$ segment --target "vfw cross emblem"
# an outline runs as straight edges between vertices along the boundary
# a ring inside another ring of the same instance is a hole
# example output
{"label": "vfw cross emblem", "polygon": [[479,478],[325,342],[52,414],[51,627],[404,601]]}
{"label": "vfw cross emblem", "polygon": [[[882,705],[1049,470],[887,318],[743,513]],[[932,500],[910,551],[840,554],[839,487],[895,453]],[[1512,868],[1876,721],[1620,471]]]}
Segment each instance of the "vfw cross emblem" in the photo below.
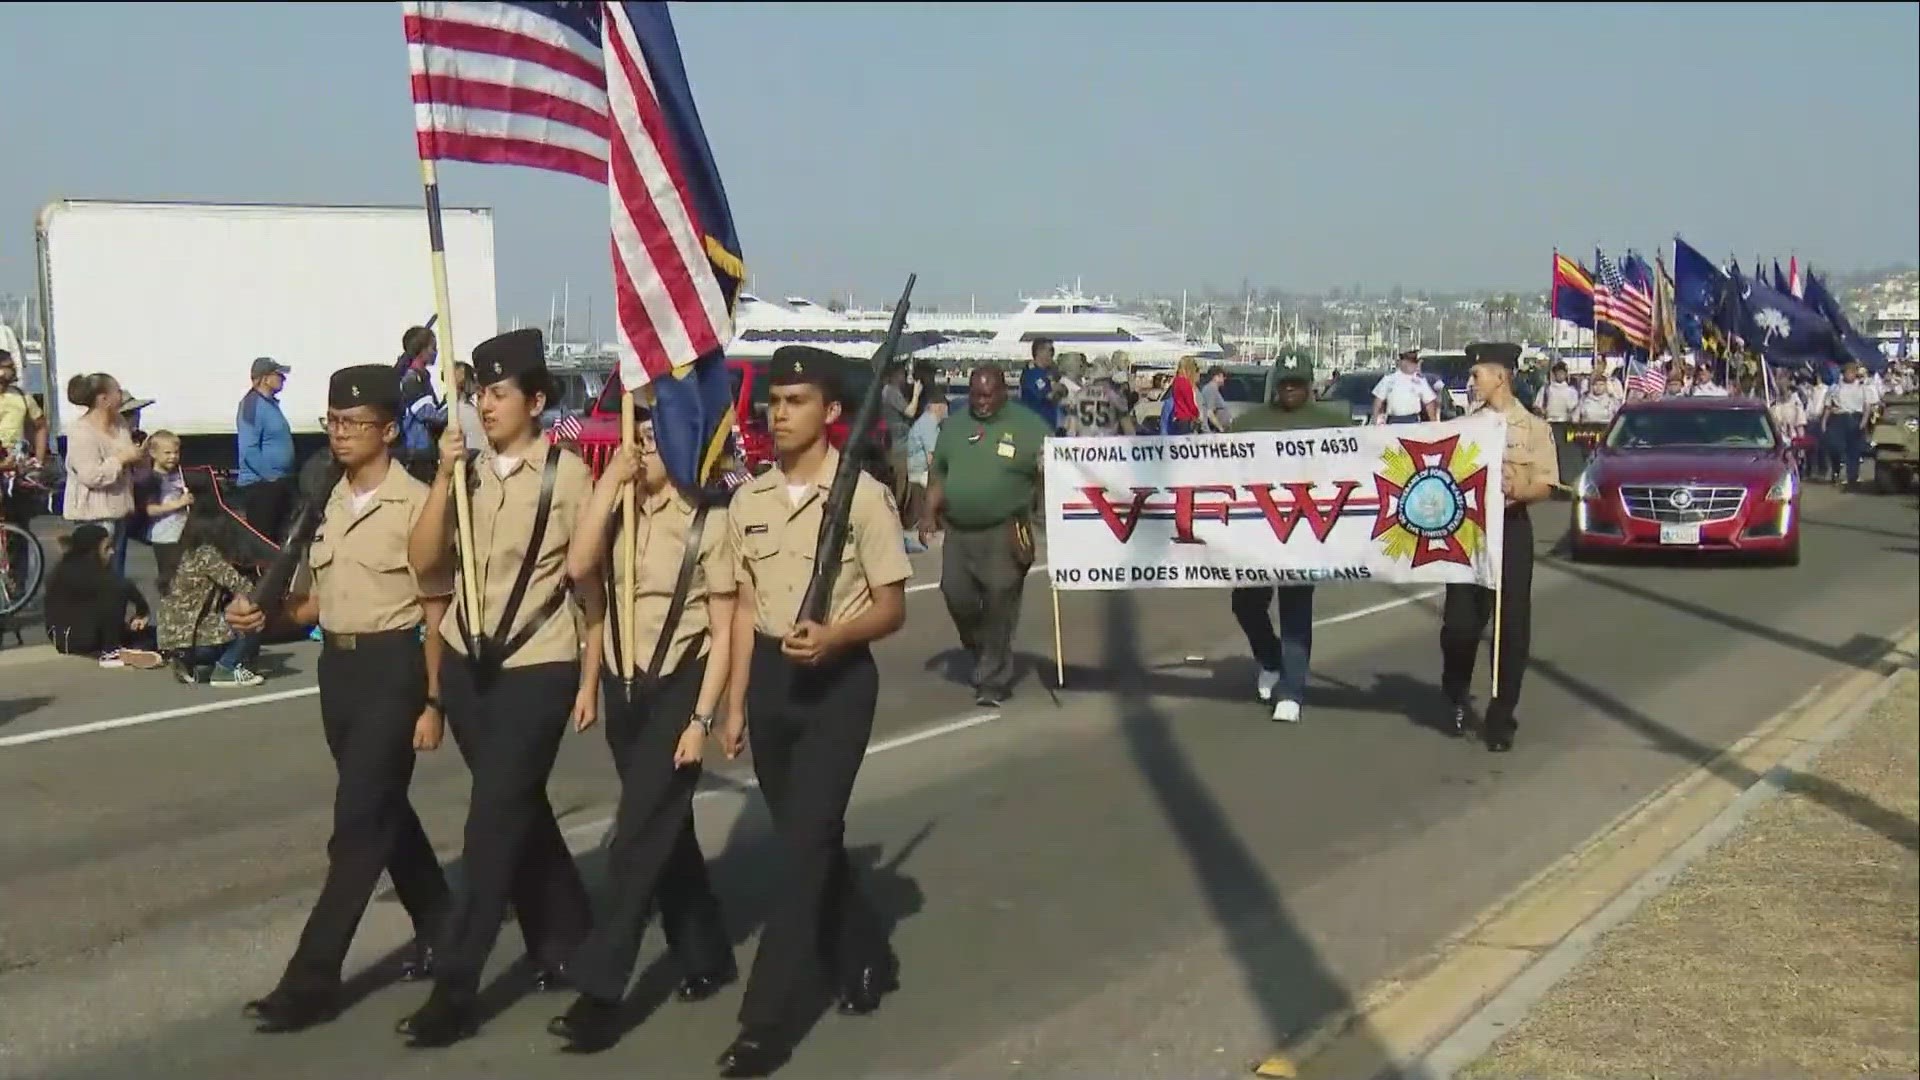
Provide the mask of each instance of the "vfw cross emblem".
{"label": "vfw cross emblem", "polygon": [[1473,556],[1486,546],[1486,468],[1477,462],[1477,447],[1461,448],[1458,435],[1430,442],[1403,438],[1383,453],[1383,466],[1374,478],[1379,503],[1371,538],[1382,541],[1387,554],[1416,568],[1436,562],[1472,566]]}

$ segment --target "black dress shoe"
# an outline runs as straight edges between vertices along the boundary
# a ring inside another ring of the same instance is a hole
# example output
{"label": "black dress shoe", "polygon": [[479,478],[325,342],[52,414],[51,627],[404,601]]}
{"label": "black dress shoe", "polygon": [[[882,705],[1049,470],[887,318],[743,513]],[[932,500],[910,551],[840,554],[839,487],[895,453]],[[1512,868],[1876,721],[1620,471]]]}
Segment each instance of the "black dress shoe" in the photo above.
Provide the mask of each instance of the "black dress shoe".
{"label": "black dress shoe", "polygon": [[1514,733],[1510,731],[1488,731],[1484,737],[1485,745],[1490,752],[1501,753],[1510,751],[1514,744]]}
{"label": "black dress shoe", "polygon": [[682,979],[675,991],[677,999],[685,1003],[694,1003],[706,1000],[718,993],[721,989],[737,980],[737,972],[731,971],[717,974],[688,975]]}
{"label": "black dress shoe", "polygon": [[854,1016],[869,1015],[878,1009],[884,995],[898,988],[897,976],[894,963],[870,965],[859,970],[842,985],[837,1010],[841,1015]]}
{"label": "black dress shoe", "polygon": [[435,951],[431,945],[422,941],[416,940],[406,954],[401,959],[399,967],[399,976],[402,982],[420,982],[431,978],[435,960]]}
{"label": "black dress shoe", "polygon": [[478,1028],[477,1004],[474,993],[450,990],[437,984],[426,1002],[420,1009],[400,1021],[395,1029],[408,1038],[407,1045],[414,1048],[441,1048],[450,1046],[471,1036]]}
{"label": "black dress shoe", "polygon": [[775,1033],[748,1029],[741,1032],[716,1060],[722,1077],[731,1078],[766,1077],[785,1063],[790,1054],[790,1045]]}
{"label": "black dress shoe", "polygon": [[337,993],[325,991],[294,991],[283,988],[277,988],[265,997],[248,1002],[243,1008],[243,1015],[258,1022],[256,1030],[262,1033],[290,1033],[332,1020],[339,1012]]}
{"label": "black dress shoe", "polygon": [[564,1014],[553,1019],[547,1027],[550,1033],[567,1041],[566,1050],[589,1053],[605,1050],[617,1043],[621,1034],[621,1006],[619,1002],[610,1002],[582,995],[576,999]]}

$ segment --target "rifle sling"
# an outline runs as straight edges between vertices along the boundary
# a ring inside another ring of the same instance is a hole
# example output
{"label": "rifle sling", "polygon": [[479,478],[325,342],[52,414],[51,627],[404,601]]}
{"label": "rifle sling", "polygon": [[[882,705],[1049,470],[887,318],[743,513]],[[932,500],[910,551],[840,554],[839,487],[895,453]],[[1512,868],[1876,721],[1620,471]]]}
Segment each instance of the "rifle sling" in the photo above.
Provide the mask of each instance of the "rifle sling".
{"label": "rifle sling", "polygon": [[[703,505],[696,511],[690,526],[672,598],[647,669],[641,675],[642,686],[656,686],[663,675],[662,668],[679,621],[683,615],[693,575],[699,563],[700,545],[709,508]],[[623,606],[610,598],[608,609],[613,641],[613,655],[617,669],[621,662],[621,631],[618,611]],[[638,566],[634,572],[637,579]]]}
{"label": "rifle sling", "polygon": [[550,445],[545,461],[535,517],[527,548],[517,575],[499,618],[494,638],[499,644],[487,643],[485,648],[477,648],[463,606],[459,608],[457,624],[467,647],[469,660],[490,668],[497,668],[521,648],[565,604],[568,589],[564,581],[542,605],[533,618],[510,637],[506,636],[514,626],[541,552],[551,512],[561,450],[557,445]]}

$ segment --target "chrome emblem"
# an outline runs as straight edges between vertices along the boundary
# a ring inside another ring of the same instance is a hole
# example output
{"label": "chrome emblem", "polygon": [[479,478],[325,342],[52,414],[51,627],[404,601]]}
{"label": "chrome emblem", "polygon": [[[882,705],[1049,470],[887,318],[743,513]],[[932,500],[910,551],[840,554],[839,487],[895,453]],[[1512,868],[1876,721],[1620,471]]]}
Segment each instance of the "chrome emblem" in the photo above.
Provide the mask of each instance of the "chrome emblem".
{"label": "chrome emblem", "polygon": [[1690,507],[1693,501],[1693,497],[1688,489],[1680,488],[1672,492],[1668,500],[1671,506],[1677,510],[1684,510]]}

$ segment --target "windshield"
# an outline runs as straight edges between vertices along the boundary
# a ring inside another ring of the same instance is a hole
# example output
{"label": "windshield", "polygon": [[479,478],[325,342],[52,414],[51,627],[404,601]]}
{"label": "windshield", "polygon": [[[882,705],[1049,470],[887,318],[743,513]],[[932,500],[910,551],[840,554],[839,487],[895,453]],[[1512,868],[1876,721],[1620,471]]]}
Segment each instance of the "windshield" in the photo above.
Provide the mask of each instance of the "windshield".
{"label": "windshield", "polygon": [[1266,373],[1233,373],[1229,372],[1221,389],[1223,400],[1234,403],[1258,403],[1266,400]]}
{"label": "windshield", "polygon": [[1714,447],[1744,449],[1772,449],[1776,443],[1774,429],[1766,413],[1759,409],[1644,409],[1621,412],[1607,436],[1606,445],[1611,448],[1624,449],[1671,447]]}
{"label": "windshield", "polygon": [[1341,401],[1357,406],[1371,407],[1372,391],[1382,376],[1382,372],[1369,372],[1343,375],[1336,379],[1322,396],[1321,400]]}

